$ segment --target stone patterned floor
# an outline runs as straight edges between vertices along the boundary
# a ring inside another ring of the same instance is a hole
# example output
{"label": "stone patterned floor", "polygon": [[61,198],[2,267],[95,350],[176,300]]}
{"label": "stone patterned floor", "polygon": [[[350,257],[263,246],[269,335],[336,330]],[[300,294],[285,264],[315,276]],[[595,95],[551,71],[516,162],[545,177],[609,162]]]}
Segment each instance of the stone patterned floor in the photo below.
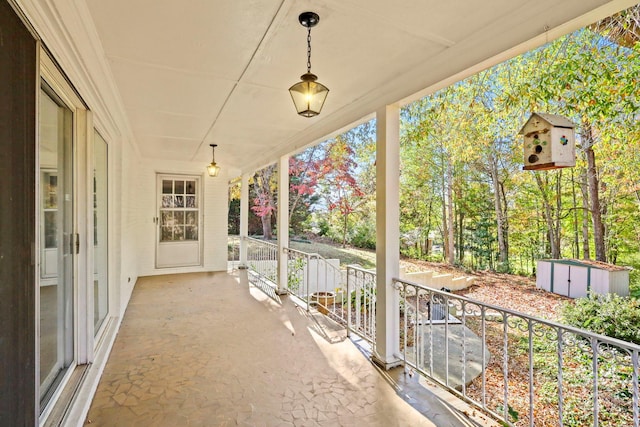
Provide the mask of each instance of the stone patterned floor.
{"label": "stone patterned floor", "polygon": [[245,271],[232,273],[199,273],[139,278],[85,423],[92,426],[356,426],[475,426],[490,424],[487,420],[471,421],[462,414],[467,411],[445,392],[427,388],[414,376],[404,375],[402,368],[384,372],[372,364],[350,339],[336,340],[337,335],[345,332],[318,321],[319,316],[306,313],[285,297],[280,304],[246,282]]}

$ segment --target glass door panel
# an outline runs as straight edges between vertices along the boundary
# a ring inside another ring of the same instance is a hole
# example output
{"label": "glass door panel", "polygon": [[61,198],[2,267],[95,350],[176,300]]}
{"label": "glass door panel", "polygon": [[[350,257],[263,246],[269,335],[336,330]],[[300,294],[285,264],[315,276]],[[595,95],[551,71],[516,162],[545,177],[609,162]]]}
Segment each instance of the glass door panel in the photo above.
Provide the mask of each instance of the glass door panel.
{"label": "glass door panel", "polygon": [[93,230],[94,252],[94,335],[97,333],[108,312],[108,257],[107,222],[108,203],[107,190],[107,143],[96,131],[94,140],[93,200]]}
{"label": "glass door panel", "polygon": [[201,261],[201,252],[200,223],[199,192],[200,178],[196,176],[180,176],[158,175],[158,237],[156,251],[156,263],[158,268],[183,266],[200,265]]}
{"label": "glass door panel", "polygon": [[74,348],[73,313],[73,293],[75,241],[73,227],[74,196],[73,187],[72,112],[67,108],[47,85],[43,83],[40,99],[39,140],[39,150],[41,185],[40,210],[40,228],[41,232],[40,245],[40,336],[39,345],[40,367],[40,392],[41,408],[44,408],[63,376],[73,361]]}

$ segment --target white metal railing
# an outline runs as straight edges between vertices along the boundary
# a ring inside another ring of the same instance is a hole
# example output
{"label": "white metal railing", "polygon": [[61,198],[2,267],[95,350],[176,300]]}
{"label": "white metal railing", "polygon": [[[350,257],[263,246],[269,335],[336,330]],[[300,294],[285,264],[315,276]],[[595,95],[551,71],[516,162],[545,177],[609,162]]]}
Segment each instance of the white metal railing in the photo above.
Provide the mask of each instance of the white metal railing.
{"label": "white metal railing", "polygon": [[240,244],[241,238],[237,235],[228,235],[228,262],[232,269],[236,269],[239,265],[240,259]]}
{"label": "white metal railing", "polygon": [[247,247],[247,267],[261,280],[266,280],[275,286],[277,283],[278,255],[278,245],[254,238],[246,237]]}
{"label": "white metal railing", "polygon": [[315,304],[320,312],[334,317],[343,312],[341,308],[344,303],[344,284],[343,273],[340,269],[339,260],[328,260],[315,253],[307,253],[289,248],[285,248],[288,270],[287,279],[287,289],[289,293],[306,303],[308,308]]}
{"label": "white metal railing", "polygon": [[639,426],[638,389],[640,346],[463,297],[429,288],[409,281],[393,279],[400,294],[400,348],[405,364],[442,385],[453,393],[512,426],[558,425],[563,426]]}
{"label": "white metal railing", "polygon": [[354,332],[370,343],[375,349],[375,338],[376,330],[375,326],[376,308],[376,273],[357,266],[350,265],[347,268],[346,294],[349,301],[348,307],[344,321],[349,333]]}

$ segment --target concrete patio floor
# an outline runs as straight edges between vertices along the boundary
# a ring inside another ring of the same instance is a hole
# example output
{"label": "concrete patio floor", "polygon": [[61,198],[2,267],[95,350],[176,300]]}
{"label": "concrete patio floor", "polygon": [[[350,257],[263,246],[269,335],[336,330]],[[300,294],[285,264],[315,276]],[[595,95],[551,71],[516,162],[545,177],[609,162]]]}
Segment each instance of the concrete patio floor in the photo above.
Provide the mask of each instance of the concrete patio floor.
{"label": "concrete patio floor", "polygon": [[138,280],[85,423],[92,426],[352,426],[472,426],[498,425],[443,391],[405,373],[403,367],[384,372],[369,361],[358,343],[346,338],[344,331],[319,314],[307,313],[285,296],[278,302],[247,282],[245,270],[231,273],[197,273],[145,277]]}

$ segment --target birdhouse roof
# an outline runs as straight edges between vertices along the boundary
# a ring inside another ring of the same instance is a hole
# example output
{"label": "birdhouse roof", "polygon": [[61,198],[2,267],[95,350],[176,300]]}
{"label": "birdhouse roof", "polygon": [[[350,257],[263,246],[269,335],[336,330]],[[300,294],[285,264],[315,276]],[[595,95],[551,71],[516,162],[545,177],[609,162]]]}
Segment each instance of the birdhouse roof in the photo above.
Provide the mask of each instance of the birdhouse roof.
{"label": "birdhouse roof", "polygon": [[543,113],[533,113],[524,125],[519,132],[519,134],[523,134],[525,129],[531,120],[537,117],[547,122],[551,125],[555,127],[571,128],[575,128],[574,123],[562,116],[558,115]]}

